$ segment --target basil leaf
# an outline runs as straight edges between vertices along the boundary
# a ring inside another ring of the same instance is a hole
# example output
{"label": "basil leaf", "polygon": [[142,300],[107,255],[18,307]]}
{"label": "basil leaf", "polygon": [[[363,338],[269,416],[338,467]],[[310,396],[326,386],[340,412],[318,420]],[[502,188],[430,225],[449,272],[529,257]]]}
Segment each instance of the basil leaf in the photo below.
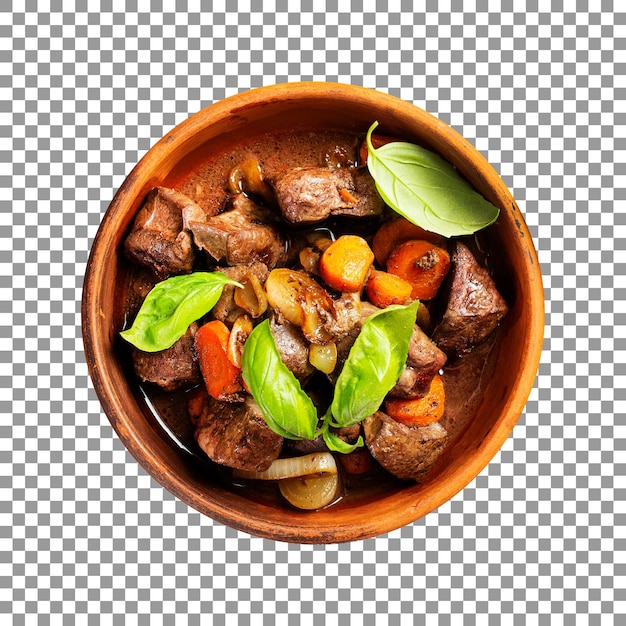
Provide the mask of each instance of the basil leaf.
{"label": "basil leaf", "polygon": [[342,440],[342,439],[330,432],[328,426],[328,422],[325,422],[322,432],[323,439],[330,451],[338,452],[344,454],[348,454],[365,444],[363,438],[360,434],[358,439],[354,444],[350,444]]}
{"label": "basil leaf", "polygon": [[242,360],[242,376],[247,388],[259,406],[270,429],[281,436],[291,439],[313,439],[318,421],[317,411],[311,400],[302,389],[297,379],[282,361],[270,328],[269,320],[265,320],[254,329],[245,342]]}
{"label": "basil leaf", "polygon": [[374,149],[371,142],[371,134],[379,123],[375,122],[368,131],[366,138],[368,149],[368,168],[385,203],[409,220],[425,229],[447,237],[471,234],[495,222],[499,214],[499,209],[474,190],[452,165],[434,153],[420,146],[405,142],[393,142]]}
{"label": "basil leaf", "polygon": [[351,350],[336,383],[331,409],[333,426],[349,426],[361,421],[378,410],[385,396],[396,383],[405,365],[408,353],[409,342],[413,332],[419,301],[405,306],[394,305],[377,312],[367,318]]}
{"label": "basil leaf", "polygon": [[228,278],[222,272],[197,272],[189,274],[171,277],[156,284],[146,297],[131,327],[120,333],[123,338],[141,350],[148,352],[160,351],[171,347],[187,330],[190,324],[197,320],[211,310],[221,296],[224,286],[228,284],[242,286],[238,283]]}

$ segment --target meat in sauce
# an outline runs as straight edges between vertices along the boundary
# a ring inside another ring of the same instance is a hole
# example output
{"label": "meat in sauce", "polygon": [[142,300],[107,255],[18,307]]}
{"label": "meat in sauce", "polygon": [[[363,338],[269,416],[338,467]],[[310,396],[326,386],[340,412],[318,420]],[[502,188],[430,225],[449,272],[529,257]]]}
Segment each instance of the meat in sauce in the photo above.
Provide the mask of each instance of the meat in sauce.
{"label": "meat in sauce", "polygon": [[188,272],[192,269],[195,257],[195,253],[189,232],[184,229],[182,216],[185,209],[198,206],[181,192],[157,186],[148,195],[134,222],[132,229],[124,244],[125,255],[131,260],[153,271],[156,276],[161,277]]}
{"label": "meat in sauce", "polygon": [[[244,285],[245,291],[227,284],[214,308],[169,349],[150,354],[131,348],[134,371],[150,396],[151,385],[166,391],[188,388],[194,390],[177,410],[188,414],[196,444],[211,461],[236,470],[265,471],[278,459],[328,450],[321,436],[296,442],[284,438],[269,428],[257,403],[243,391],[228,402],[209,397],[203,384],[193,338],[198,326],[213,319],[223,322],[234,336],[232,360],[240,363],[242,350],[251,328],[267,317],[280,358],[313,399],[320,415],[325,414],[337,378],[364,323],[379,308],[369,301],[364,289],[343,293],[328,287],[320,276],[319,259],[329,244],[345,233],[356,233],[370,243],[375,232],[390,215],[370,175],[359,161],[356,148],[359,138],[349,133],[306,133],[301,131],[254,139],[219,155],[179,182],[176,190],[158,187],[149,193],[123,246],[129,261],[149,268],[156,278],[196,271],[218,271]],[[448,367],[458,388],[477,390],[490,351],[484,349],[508,309],[492,278],[462,241],[449,241],[450,267],[445,283],[419,315],[410,340],[406,365],[388,397],[410,400],[424,398],[435,376],[441,375],[445,384]],[[349,429],[332,429],[337,437],[352,446],[362,436],[376,476],[382,471],[390,480],[422,480],[440,456],[452,436],[457,436],[474,409],[470,399],[450,393],[442,418],[421,427],[404,423],[380,410]],[[281,272],[293,272],[293,279],[302,283],[297,293],[297,324],[288,307],[276,305],[270,278]],[[136,294],[130,286],[128,316],[136,313]],[[482,354],[464,369],[463,357],[475,349]],[[358,478],[346,481],[358,493]],[[326,369],[328,353],[332,354],[332,366]],[[371,268],[387,269],[376,261]]]}

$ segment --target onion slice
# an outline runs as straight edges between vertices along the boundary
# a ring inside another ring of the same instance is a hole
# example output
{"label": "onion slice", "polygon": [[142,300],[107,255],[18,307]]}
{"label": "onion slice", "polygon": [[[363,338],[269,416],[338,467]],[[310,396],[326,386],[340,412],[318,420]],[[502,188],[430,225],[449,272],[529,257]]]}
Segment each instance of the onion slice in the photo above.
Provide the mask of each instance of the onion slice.
{"label": "onion slice", "polygon": [[258,318],[266,311],[268,304],[266,293],[257,276],[250,272],[242,282],[244,288],[235,290],[234,295],[234,300],[237,305],[243,309],[253,318]]}
{"label": "onion slice", "polygon": [[309,354],[309,362],[317,369],[326,374],[329,374],[333,372],[337,363],[337,348],[335,343],[330,343],[325,345],[313,344],[310,345]]}
{"label": "onion slice", "polygon": [[306,476],[286,479],[279,481],[279,488],[282,495],[290,504],[297,508],[307,510],[316,510],[327,506],[335,501],[339,494],[339,485],[340,483],[338,474],[327,474],[319,476]]}
{"label": "onion slice", "polygon": [[333,475],[337,475],[337,466],[333,455],[329,452],[319,452],[297,457],[276,459],[267,470],[261,471],[252,471],[237,469],[233,470],[233,477],[240,478],[259,480],[281,480],[308,476]]}

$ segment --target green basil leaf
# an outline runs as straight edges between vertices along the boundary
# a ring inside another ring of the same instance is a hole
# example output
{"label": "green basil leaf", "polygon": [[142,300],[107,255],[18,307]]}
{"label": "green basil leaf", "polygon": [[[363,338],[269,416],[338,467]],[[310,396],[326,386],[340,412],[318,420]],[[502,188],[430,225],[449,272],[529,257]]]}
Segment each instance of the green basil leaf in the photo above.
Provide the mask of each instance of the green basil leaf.
{"label": "green basil leaf", "polygon": [[270,328],[269,320],[265,320],[254,329],[245,342],[242,360],[242,376],[247,388],[259,406],[270,429],[282,436],[291,439],[313,439],[318,421],[317,411],[312,401],[302,389],[297,379],[282,361]]}
{"label": "green basil leaf", "polygon": [[190,324],[200,318],[211,310],[221,296],[224,286],[229,284],[239,286],[240,284],[228,278],[222,272],[195,272],[190,274],[171,277],[156,284],[146,297],[131,327],[120,333],[123,338],[141,350],[148,352],[160,351],[171,347],[187,330]]}
{"label": "green basil leaf", "polygon": [[375,313],[366,320],[350,352],[336,383],[331,409],[333,425],[348,426],[359,422],[377,411],[386,395],[396,383],[405,365],[408,353],[409,342],[413,332],[419,301],[406,306],[391,306]]}
{"label": "green basil leaf", "polygon": [[330,432],[328,428],[322,430],[323,439],[329,450],[347,455],[365,444],[363,438],[360,434],[358,439],[354,444],[350,444],[342,440],[342,439]]}
{"label": "green basil leaf", "polygon": [[495,222],[499,214],[499,209],[474,190],[452,165],[434,153],[420,146],[405,142],[393,142],[374,149],[371,142],[371,134],[379,123],[375,122],[370,128],[366,137],[368,149],[368,168],[385,203],[410,221],[425,229],[447,237],[471,234]]}

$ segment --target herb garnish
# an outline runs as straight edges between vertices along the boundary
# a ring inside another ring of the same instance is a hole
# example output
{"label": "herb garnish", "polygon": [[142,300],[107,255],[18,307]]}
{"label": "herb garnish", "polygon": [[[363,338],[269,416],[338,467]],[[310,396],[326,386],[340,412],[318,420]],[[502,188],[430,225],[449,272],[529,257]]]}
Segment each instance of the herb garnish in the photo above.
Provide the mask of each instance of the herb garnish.
{"label": "herb garnish", "polygon": [[269,428],[277,434],[290,439],[310,439],[314,438],[318,420],[316,409],[312,401],[302,389],[297,379],[282,361],[270,328],[269,320],[265,320],[254,329],[245,342],[242,360],[242,376],[247,388],[259,406]]}
{"label": "herb garnish", "polygon": [[269,427],[278,434],[291,439],[313,438],[321,434],[330,450],[347,454],[364,443],[361,437],[355,444],[348,444],[332,433],[329,428],[354,425],[378,410],[385,396],[398,380],[407,359],[409,342],[412,335],[419,301],[407,306],[391,306],[372,315],[365,321],[344,365],[335,387],[333,400],[320,429],[316,431],[318,419],[315,407],[296,379],[281,360],[267,320],[255,328],[245,343],[242,361],[242,375],[248,389],[259,406]]}
{"label": "herb garnish", "polygon": [[221,272],[195,272],[190,274],[171,277],[156,284],[146,297],[131,327],[119,334],[127,341],[144,352],[157,352],[171,347],[187,330],[190,324],[209,312],[217,302],[222,293],[224,286],[229,284],[241,287],[239,283],[230,279]]}
{"label": "herb garnish", "polygon": [[419,301],[415,302],[406,306],[393,305],[375,313],[366,319],[345,363],[336,383],[332,403],[324,419],[324,426],[322,433],[329,448],[341,452],[347,453],[363,444],[361,436],[355,445],[350,446],[329,432],[329,426],[344,427],[358,423],[377,411],[389,391],[393,388],[401,374],[407,359],[409,343],[413,332]]}
{"label": "herb garnish", "polygon": [[405,142],[390,142],[374,150],[370,136],[379,123],[374,121],[366,136],[368,151],[367,165],[382,198],[390,207],[410,221],[427,230],[448,237],[471,234],[495,222],[499,214],[499,209],[474,190],[452,165],[434,153],[418,145]]}
{"label": "herb garnish", "polygon": [[332,414],[332,425],[341,427],[356,424],[377,411],[387,393],[394,387],[406,363],[409,344],[414,328],[419,301],[406,306],[394,305],[378,311],[366,319],[337,380],[330,410]]}

